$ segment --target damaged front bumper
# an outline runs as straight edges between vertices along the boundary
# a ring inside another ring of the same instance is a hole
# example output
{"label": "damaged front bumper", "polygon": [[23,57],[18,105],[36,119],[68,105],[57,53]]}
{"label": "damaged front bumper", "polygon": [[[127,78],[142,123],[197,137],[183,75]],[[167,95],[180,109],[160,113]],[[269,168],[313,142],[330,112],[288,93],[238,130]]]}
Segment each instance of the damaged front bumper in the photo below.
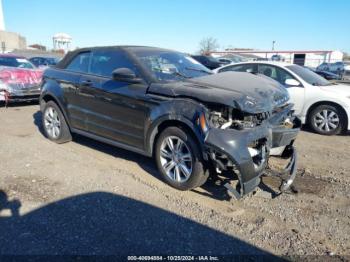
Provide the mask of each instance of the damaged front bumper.
{"label": "damaged front bumper", "polygon": [[23,89],[16,89],[18,90],[10,89],[1,89],[0,87],[0,101],[5,101],[6,103],[11,102],[23,102],[38,101],[40,96],[41,91],[39,85],[34,87]]}
{"label": "damaged front bumper", "polygon": [[[267,124],[252,128],[243,130],[227,129],[210,129],[206,137],[205,142],[210,158],[216,167],[220,170],[231,170],[238,176],[238,182],[234,188],[230,183],[224,186],[238,199],[251,192],[260,184],[262,175],[277,175],[283,180],[280,188],[281,192],[288,190],[295,178],[297,169],[297,153],[293,145],[293,143],[300,129],[300,121],[296,117],[293,122],[293,126],[288,128],[281,126],[275,127],[271,125]],[[288,164],[282,172],[278,173],[270,169],[268,165],[268,160],[270,156],[270,151],[275,148],[283,148],[283,152],[280,157],[290,159]]]}

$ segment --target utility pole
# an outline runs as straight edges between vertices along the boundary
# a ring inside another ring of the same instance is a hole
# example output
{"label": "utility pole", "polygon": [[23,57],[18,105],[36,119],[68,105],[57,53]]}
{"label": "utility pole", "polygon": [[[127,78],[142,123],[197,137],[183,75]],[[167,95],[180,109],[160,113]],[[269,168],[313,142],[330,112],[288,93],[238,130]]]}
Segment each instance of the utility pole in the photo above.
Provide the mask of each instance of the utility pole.
{"label": "utility pole", "polygon": [[276,41],[274,39],[272,42],[272,51],[276,50],[275,49],[275,45]]}
{"label": "utility pole", "polygon": [[4,17],[2,4],[2,0],[0,0],[0,31],[5,31],[5,26]]}

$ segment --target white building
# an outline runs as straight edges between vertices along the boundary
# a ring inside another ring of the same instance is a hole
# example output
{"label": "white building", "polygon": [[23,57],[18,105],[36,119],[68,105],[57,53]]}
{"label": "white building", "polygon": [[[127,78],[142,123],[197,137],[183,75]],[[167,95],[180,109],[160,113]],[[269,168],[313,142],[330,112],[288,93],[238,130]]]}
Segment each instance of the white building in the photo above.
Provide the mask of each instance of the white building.
{"label": "white building", "polygon": [[64,50],[65,53],[69,51],[71,47],[70,46],[72,41],[72,37],[69,35],[65,33],[58,33],[53,36],[53,46],[54,50]]}
{"label": "white building", "polygon": [[282,61],[288,62],[292,64],[296,64],[315,68],[316,67],[324,62],[332,63],[337,62],[343,61],[344,54],[340,51],[334,50],[335,51],[327,50],[310,50],[290,51],[292,50],[284,51],[275,51],[249,50],[245,50],[234,49],[232,50],[227,50],[219,52],[211,52],[212,56],[216,57],[223,56],[230,54],[244,55],[247,54],[256,56],[260,57],[261,60],[265,59],[269,60],[278,59]]}

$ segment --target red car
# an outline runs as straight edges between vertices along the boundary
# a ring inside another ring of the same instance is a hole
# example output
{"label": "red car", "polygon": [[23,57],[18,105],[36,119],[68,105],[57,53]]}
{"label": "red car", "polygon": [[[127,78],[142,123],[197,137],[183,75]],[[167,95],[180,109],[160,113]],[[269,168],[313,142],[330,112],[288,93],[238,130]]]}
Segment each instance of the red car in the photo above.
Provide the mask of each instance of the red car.
{"label": "red car", "polygon": [[40,93],[40,84],[42,77],[43,71],[38,69],[30,62],[24,57],[6,54],[0,54],[0,101],[5,101],[6,106],[10,102],[31,101],[35,101],[39,99]]}

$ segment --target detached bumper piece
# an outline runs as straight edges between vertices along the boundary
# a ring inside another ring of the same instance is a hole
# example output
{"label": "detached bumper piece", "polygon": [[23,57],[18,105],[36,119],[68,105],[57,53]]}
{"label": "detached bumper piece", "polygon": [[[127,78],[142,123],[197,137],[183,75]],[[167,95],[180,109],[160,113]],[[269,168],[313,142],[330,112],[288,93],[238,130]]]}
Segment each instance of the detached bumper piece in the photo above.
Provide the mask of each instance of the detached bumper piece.
{"label": "detached bumper piece", "polygon": [[[295,179],[297,172],[297,153],[296,149],[292,146],[289,147],[285,149],[291,153],[290,158],[290,160],[287,166],[281,172],[277,172],[268,168],[264,174],[263,175],[271,176],[275,176],[281,179],[282,182],[279,189],[280,190],[280,194],[288,191]],[[238,200],[242,198],[244,195],[235,188],[231,185],[231,184],[227,183],[223,186],[234,196],[234,198]],[[261,182],[259,178],[259,183]]]}

